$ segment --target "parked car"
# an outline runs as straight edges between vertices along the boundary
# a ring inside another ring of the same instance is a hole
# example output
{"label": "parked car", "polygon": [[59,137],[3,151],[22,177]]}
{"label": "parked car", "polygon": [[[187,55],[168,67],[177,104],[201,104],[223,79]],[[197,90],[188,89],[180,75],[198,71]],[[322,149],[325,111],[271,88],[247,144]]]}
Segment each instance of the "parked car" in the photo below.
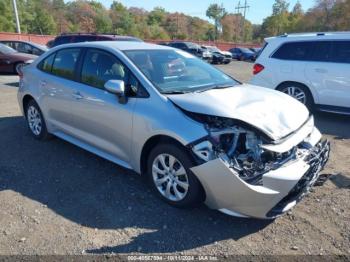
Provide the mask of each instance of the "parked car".
{"label": "parked car", "polygon": [[83,42],[100,41],[129,41],[142,42],[142,40],[138,38],[129,36],[125,36],[109,34],[103,34],[81,33],[74,33],[72,34],[63,34],[56,37],[53,41],[50,47],[54,47],[62,44],[73,43]]}
{"label": "parked car", "polygon": [[232,55],[231,53],[226,51],[222,51],[215,46],[202,46],[203,49],[212,53],[213,57],[213,63],[216,64],[222,63],[227,64],[229,64],[232,60]]}
{"label": "parked car", "polygon": [[249,48],[250,50],[256,54],[260,52],[262,48]]}
{"label": "parked car", "polygon": [[17,52],[17,51],[6,45],[0,43],[0,72],[3,73],[17,73],[19,72],[19,68],[24,64],[36,58],[37,56],[24,53]]}
{"label": "parked car", "polygon": [[305,106],[287,95],[273,90],[242,84],[209,64],[184,51],[164,46],[138,42],[95,42],[72,44],[54,48],[50,50],[31,64],[23,68],[18,91],[18,101],[32,135],[37,139],[45,139],[52,135],[56,136],[147,177],[154,192],[167,203],[177,207],[189,207],[205,201],[208,206],[230,215],[263,218],[273,218],[287,211],[303,198],[317,179],[329,156],[329,142],[321,140],[321,134],[314,125],[314,120]]}
{"label": "parked car", "polygon": [[48,49],[46,46],[38,44],[31,42],[26,41],[10,40],[1,40],[0,43],[4,44],[10,47],[19,52],[23,53],[32,54],[38,56],[39,56],[48,50]]}
{"label": "parked car", "polygon": [[318,109],[323,111],[345,113],[350,114],[350,33],[322,33],[314,34],[297,34],[271,38],[266,39],[266,44],[254,67],[254,76],[251,83],[278,90],[293,97],[310,108]]}
{"label": "parked car", "polygon": [[46,45],[49,49],[50,48],[53,46],[54,40],[54,39],[50,40],[46,43]]}
{"label": "parked car", "polygon": [[180,49],[196,56],[202,58],[203,49],[197,44],[190,42],[179,41],[175,41],[173,42],[169,42],[167,45],[174,48]]}
{"label": "parked car", "polygon": [[241,61],[254,61],[256,57],[255,53],[250,50],[247,48],[243,48],[237,47],[239,48],[233,48],[229,50],[232,55],[232,58]]}

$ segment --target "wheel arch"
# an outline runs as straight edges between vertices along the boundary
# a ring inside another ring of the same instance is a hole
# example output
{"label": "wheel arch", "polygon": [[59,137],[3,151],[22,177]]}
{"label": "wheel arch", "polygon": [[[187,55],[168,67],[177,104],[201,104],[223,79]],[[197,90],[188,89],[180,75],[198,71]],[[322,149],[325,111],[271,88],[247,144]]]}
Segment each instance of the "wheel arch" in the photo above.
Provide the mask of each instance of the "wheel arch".
{"label": "wheel arch", "polygon": [[140,163],[140,174],[143,175],[146,173],[147,167],[147,158],[152,149],[157,145],[163,143],[163,144],[168,143],[176,144],[187,151],[189,151],[188,148],[179,141],[176,139],[167,135],[154,135],[147,140],[143,147],[141,152]]}
{"label": "wheel arch", "polygon": [[313,103],[315,103],[317,99],[317,97],[315,93],[309,86],[304,83],[303,83],[296,81],[283,81],[285,82],[281,82],[275,89],[275,90],[279,90],[280,92],[280,88],[281,88],[286,85],[297,84],[302,86],[306,88],[306,90],[310,93],[311,97]]}
{"label": "wheel arch", "polygon": [[27,117],[26,114],[26,108],[28,104],[31,100],[35,101],[37,103],[33,96],[32,96],[28,94],[24,95],[24,96],[22,100],[22,104],[23,108],[24,116]]}

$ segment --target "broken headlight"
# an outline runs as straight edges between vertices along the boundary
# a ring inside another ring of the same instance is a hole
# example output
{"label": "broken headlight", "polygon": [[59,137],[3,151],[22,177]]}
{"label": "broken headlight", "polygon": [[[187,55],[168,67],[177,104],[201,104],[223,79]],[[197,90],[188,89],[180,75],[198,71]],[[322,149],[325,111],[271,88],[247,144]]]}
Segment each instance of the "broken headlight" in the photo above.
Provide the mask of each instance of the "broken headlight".
{"label": "broken headlight", "polygon": [[208,136],[207,138],[192,146],[192,150],[196,156],[205,162],[219,158],[228,166],[233,169],[238,173],[239,177],[248,183],[255,184],[261,183],[262,175],[271,170],[276,168],[290,159],[295,156],[294,150],[283,154],[278,154],[265,150],[261,148],[265,138],[252,128],[242,125],[237,124],[235,120],[218,117],[214,117],[206,116],[205,121],[203,121],[208,132]]}

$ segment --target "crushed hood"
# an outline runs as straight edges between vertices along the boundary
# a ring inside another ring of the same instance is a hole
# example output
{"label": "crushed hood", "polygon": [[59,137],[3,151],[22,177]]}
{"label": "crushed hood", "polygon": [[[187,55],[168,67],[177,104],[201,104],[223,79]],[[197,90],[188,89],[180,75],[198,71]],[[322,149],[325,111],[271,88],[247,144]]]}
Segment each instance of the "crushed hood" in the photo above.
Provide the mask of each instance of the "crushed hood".
{"label": "crushed hood", "polygon": [[296,100],[283,93],[269,89],[245,84],[234,87],[222,89],[214,89],[199,93],[190,93],[175,95],[168,95],[169,99],[178,106],[183,109],[190,112],[235,119],[242,121],[257,128],[274,140],[278,140],[285,137],[302,126],[309,117],[309,112],[305,106]]}

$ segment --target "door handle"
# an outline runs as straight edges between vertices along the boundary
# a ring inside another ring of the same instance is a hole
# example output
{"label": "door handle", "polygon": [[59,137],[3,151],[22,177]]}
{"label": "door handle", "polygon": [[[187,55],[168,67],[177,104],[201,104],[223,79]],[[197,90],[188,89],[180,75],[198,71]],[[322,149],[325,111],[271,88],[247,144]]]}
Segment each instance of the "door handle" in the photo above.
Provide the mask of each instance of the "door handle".
{"label": "door handle", "polygon": [[317,68],[316,67],[315,72],[320,73],[326,73],[329,72],[325,69],[319,68]]}
{"label": "door handle", "polygon": [[76,92],[74,92],[72,96],[77,100],[79,100],[83,99],[83,95],[78,91]]}

